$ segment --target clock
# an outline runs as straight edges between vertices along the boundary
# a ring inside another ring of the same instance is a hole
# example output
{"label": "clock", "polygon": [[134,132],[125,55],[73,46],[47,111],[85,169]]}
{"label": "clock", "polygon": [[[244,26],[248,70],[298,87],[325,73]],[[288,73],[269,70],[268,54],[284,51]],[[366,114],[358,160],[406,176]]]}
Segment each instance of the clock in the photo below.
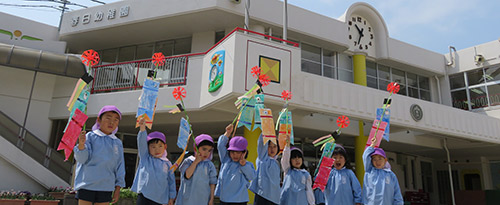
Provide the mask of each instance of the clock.
{"label": "clock", "polygon": [[210,81],[214,81],[216,76],[217,76],[218,69],[216,65],[214,64],[211,70],[209,79]]}
{"label": "clock", "polygon": [[351,45],[354,50],[370,51],[371,49],[374,45],[374,34],[373,29],[369,22],[364,18],[360,16],[352,16],[347,23],[348,23],[348,38]]}

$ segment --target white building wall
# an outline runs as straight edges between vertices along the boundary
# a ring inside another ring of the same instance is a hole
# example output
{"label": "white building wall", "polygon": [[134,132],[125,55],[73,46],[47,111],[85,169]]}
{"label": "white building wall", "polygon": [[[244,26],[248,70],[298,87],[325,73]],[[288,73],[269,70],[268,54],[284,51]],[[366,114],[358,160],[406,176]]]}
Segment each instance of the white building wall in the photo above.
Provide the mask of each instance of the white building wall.
{"label": "white building wall", "polygon": [[0,109],[19,124],[22,126],[25,120],[28,103],[29,103],[29,109],[26,121],[26,129],[46,143],[48,143],[51,129],[51,121],[48,117],[55,79],[53,75],[37,72],[35,80],[35,84],[30,104],[29,101],[30,93],[35,73],[34,71],[25,70],[0,66],[0,81],[3,85],[0,89]]}
{"label": "white building wall", "polygon": [[13,166],[10,162],[6,161],[4,158],[0,157],[0,171],[1,175],[0,178],[2,182],[0,185],[0,190],[28,191],[32,193],[44,193],[48,190],[35,181],[29,176],[25,174],[17,168]]}
{"label": "white building wall", "polygon": [[196,53],[205,52],[214,44],[215,38],[215,31],[207,31],[205,32],[201,32],[193,33],[192,38],[191,54],[192,53]]}

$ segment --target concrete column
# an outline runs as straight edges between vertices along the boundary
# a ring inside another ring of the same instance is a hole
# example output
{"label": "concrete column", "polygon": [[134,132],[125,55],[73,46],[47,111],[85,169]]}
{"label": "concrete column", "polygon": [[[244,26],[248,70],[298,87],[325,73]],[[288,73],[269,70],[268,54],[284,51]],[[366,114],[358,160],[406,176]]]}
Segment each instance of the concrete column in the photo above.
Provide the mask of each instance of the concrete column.
{"label": "concrete column", "polygon": [[490,164],[489,160],[485,157],[480,157],[482,174],[484,188],[482,189],[487,190],[493,189],[493,187],[491,175],[491,171]]}
{"label": "concrete column", "polygon": [[[248,149],[247,147],[248,152],[248,156],[247,161],[249,161],[253,163],[255,168],[256,168],[256,160],[258,156],[257,147],[258,144],[257,141],[261,133],[261,129],[256,129],[253,131],[248,130],[245,126],[244,128],[243,137],[247,138],[248,144]],[[253,204],[254,200],[254,194],[252,191],[248,190],[249,196],[249,204]]]}
{"label": "concrete column", "polygon": [[[363,161],[362,157],[368,136],[364,136],[364,130],[363,121],[360,120],[358,125],[359,129],[359,135],[355,139],[355,159],[356,175],[362,186],[363,180],[365,170],[364,169]],[[366,71],[366,54],[353,54],[353,59],[354,83],[363,86],[367,86]]]}

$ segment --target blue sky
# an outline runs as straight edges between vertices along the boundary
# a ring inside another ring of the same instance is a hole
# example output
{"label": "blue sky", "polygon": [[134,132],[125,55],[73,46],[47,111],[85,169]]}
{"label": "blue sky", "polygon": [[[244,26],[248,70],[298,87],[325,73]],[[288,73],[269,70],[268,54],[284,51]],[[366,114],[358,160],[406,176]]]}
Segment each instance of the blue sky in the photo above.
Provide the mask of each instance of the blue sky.
{"label": "blue sky", "polygon": [[[496,0],[365,0],[381,14],[388,27],[390,37],[439,53],[447,53],[450,45],[454,46],[458,50],[500,39],[500,1]],[[288,0],[288,3],[333,18],[339,18],[351,4],[359,1],[345,0]],[[0,11],[56,26],[59,22],[60,12],[54,9],[44,8],[19,8],[0,5]],[[2,0],[0,3],[9,4],[27,4],[34,5],[39,3],[31,1],[13,0]],[[72,2],[88,6],[95,6],[100,4],[85,0],[70,0]],[[57,4],[45,1],[44,4],[57,6]],[[71,5],[70,9],[80,9],[80,7]],[[109,3],[117,0],[100,0]]]}

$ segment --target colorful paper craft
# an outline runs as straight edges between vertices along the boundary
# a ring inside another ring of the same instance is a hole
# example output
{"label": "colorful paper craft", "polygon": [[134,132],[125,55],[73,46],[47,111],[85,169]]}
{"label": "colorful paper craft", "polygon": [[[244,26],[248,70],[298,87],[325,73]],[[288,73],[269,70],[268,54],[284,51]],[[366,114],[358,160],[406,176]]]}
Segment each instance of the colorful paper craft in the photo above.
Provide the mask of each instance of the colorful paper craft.
{"label": "colorful paper craft", "polygon": [[286,112],[283,112],[283,109],[280,113],[278,121],[279,123],[279,131],[278,138],[280,145],[280,151],[283,151],[283,149],[286,144],[286,134],[290,134],[290,143],[294,145],[294,134],[293,129],[292,114],[290,111]]}
{"label": "colorful paper craft", "polygon": [[254,117],[254,125],[252,129],[252,131],[258,128],[261,128],[261,122],[260,109],[264,109],[264,94],[258,94],[256,95],[255,96],[255,104],[254,108],[255,112]]}
{"label": "colorful paper craft", "polygon": [[[379,120],[374,120],[369,136],[366,146],[371,146],[374,139],[372,138],[376,137],[376,141],[374,147],[379,147],[381,140],[386,128],[387,124],[388,123],[381,121],[379,127],[378,124],[379,124]],[[378,127],[378,129],[377,130],[377,125]]]}
{"label": "colorful paper craft", "polygon": [[177,146],[182,149],[185,147],[186,147],[189,137],[190,133],[190,126],[188,122],[185,118],[182,117],[180,123],[179,131],[178,135]]}
{"label": "colorful paper craft", "polygon": [[[336,146],[335,141],[335,140],[331,141],[330,141],[324,144],[324,148],[322,152],[322,156],[321,156],[319,164],[321,164],[323,159],[323,158],[327,157],[328,158],[332,156],[335,147]],[[321,166],[317,166],[315,171],[314,173],[315,177],[320,167]]]}
{"label": "colorful paper craft", "polygon": [[265,108],[259,110],[261,119],[263,141],[264,145],[266,145],[268,141],[272,141],[275,145],[276,143],[277,145],[276,138],[274,127],[274,123],[271,109]]}
{"label": "colorful paper craft", "polygon": [[[174,173],[175,171],[180,165],[183,161],[184,158],[187,151],[187,142],[182,153],[176,161],[171,167],[170,170],[172,170]],[[188,137],[189,139],[190,134]]]}
{"label": "colorful paper craft", "polygon": [[318,188],[322,191],[324,191],[329,178],[329,175],[331,171],[332,167],[334,163],[334,159],[329,157],[323,157],[320,164],[319,169],[319,171],[315,178],[314,183],[312,187],[313,190],[317,188]]}
{"label": "colorful paper craft", "polygon": [[141,115],[146,114],[152,121],[154,118],[154,114],[156,106],[156,104],[158,96],[158,92],[160,83],[150,79],[146,78],[144,82],[144,84],[138,107],[138,111],[137,112],[136,117],[143,116]]}
{"label": "colorful paper craft", "polygon": [[73,107],[77,99],[80,95],[83,90],[87,84],[87,83],[80,78],[77,82],[72,94],[66,106],[68,107],[68,111],[72,111],[73,109]]}
{"label": "colorful paper craft", "polygon": [[80,111],[84,111],[87,105],[88,99],[89,95],[90,97],[90,92],[86,90],[82,91],[72,107],[74,108],[71,111],[68,121],[68,123],[65,128],[64,131],[65,132],[74,114],[76,109],[79,109]]}
{"label": "colorful paper craft", "polygon": [[387,108],[386,107],[384,115],[383,114],[382,116],[382,112],[384,112],[384,109],[382,108],[377,108],[377,115],[376,119],[379,120],[383,116],[382,120],[382,122],[383,122],[387,123],[387,127],[386,125],[384,132],[383,137],[386,141],[389,141],[390,125],[390,109]]}
{"label": "colorful paper craft", "polygon": [[68,127],[62,138],[57,150],[64,150],[65,154],[65,161],[67,161],[71,154],[75,145],[79,135],[85,123],[88,118],[88,116],[78,109],[76,109],[74,114],[70,122],[69,123]]}
{"label": "colorful paper craft", "polygon": [[238,128],[244,126],[249,130],[251,130],[252,122],[254,118],[255,110],[255,99],[253,98],[247,99],[249,98],[246,98],[241,101],[246,105],[241,108],[241,113],[238,120],[237,126]]}

